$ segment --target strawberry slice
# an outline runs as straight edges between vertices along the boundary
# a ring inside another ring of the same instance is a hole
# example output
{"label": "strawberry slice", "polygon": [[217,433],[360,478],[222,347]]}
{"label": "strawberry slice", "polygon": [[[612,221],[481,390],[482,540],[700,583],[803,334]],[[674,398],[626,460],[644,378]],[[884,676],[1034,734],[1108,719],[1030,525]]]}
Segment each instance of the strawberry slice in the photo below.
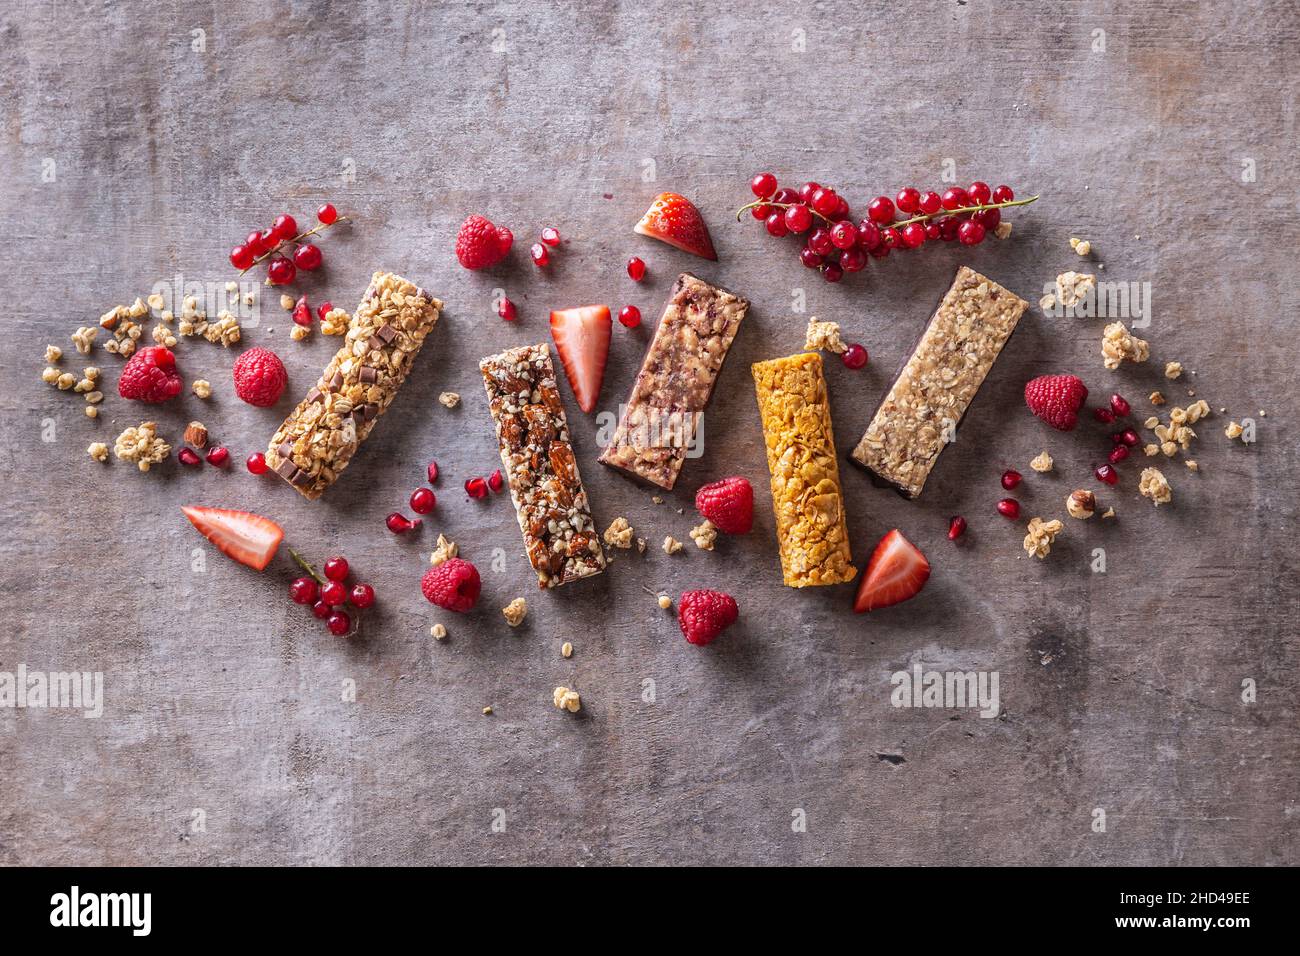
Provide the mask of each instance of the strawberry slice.
{"label": "strawberry slice", "polygon": [[551,311],[550,326],[555,345],[580,408],[589,413],[594,410],[603,380],[609,348],[612,326],[610,309],[604,305],[593,305],[568,309]]}
{"label": "strawberry slice", "polygon": [[660,240],[682,250],[709,260],[716,261],[717,257],[708,229],[698,210],[689,200],[678,194],[665,192],[657,196],[647,212],[633,229],[636,233]]}
{"label": "strawberry slice", "polygon": [[882,538],[869,561],[855,598],[854,611],[860,613],[896,604],[911,598],[921,590],[930,576],[930,566],[923,554],[895,528]]}
{"label": "strawberry slice", "polygon": [[223,553],[234,560],[258,571],[264,570],[274,556],[283,538],[283,529],[268,518],[247,512],[198,506],[182,506],[183,513],[198,530]]}

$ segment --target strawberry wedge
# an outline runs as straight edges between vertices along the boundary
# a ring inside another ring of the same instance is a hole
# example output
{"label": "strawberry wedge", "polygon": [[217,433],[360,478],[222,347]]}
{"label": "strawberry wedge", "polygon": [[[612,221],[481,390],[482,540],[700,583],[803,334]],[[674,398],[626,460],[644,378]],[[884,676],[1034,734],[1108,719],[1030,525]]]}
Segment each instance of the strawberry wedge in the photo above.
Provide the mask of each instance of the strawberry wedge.
{"label": "strawberry wedge", "polygon": [[871,557],[860,584],[854,604],[854,611],[860,613],[893,605],[914,597],[922,588],[930,576],[930,565],[920,550],[904,537],[899,530],[893,529],[883,537]]}
{"label": "strawberry wedge", "polygon": [[568,309],[551,311],[550,316],[551,332],[560,358],[580,409],[588,413],[594,411],[603,380],[610,343],[612,326],[610,309],[604,305],[591,305]]}
{"label": "strawberry wedge", "polygon": [[665,242],[684,251],[715,262],[717,257],[707,226],[698,210],[688,199],[678,194],[665,192],[658,195],[646,213],[634,228],[634,232]]}
{"label": "strawberry wedge", "polygon": [[198,506],[182,506],[182,511],[199,532],[223,553],[234,560],[258,571],[264,570],[274,556],[283,538],[283,529],[268,518],[247,512]]}

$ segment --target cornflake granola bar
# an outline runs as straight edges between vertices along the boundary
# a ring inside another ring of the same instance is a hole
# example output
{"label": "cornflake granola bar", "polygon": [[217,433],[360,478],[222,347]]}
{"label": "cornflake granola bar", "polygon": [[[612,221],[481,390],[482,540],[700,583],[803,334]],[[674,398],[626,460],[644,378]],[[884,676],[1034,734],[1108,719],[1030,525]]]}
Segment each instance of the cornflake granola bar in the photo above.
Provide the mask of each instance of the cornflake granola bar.
{"label": "cornflake granola bar", "polygon": [[931,319],[915,349],[849,459],[909,498],[918,498],[945,445],[967,411],[1029,303],[970,268],[962,266]]}
{"label": "cornflake granola bar", "polygon": [[748,301],[687,273],[679,275],[612,439],[598,461],[663,489],[672,489],[718,377],[729,348],[748,309]]}
{"label": "cornflake granola bar", "polygon": [[512,349],[483,359],[480,364],[499,443],[501,457],[530,563],[537,573],[539,588],[551,588],[601,573],[606,564],[572,448],[552,362],[545,344]]}
{"label": "cornflake granola bar", "polygon": [[424,339],[438,320],[442,303],[411,282],[392,273],[376,272],[347,332],[345,342],[323,372],[322,377],[273,435],[265,459],[270,467],[308,499],[317,499],[340,475],[378,419],[392,401],[411,368]]}
{"label": "cornflake granola bar", "polygon": [[835,584],[852,580],[856,575],[851,558],[821,356],[815,351],[753,364],[752,369],[765,438],[784,584],[795,587]]}

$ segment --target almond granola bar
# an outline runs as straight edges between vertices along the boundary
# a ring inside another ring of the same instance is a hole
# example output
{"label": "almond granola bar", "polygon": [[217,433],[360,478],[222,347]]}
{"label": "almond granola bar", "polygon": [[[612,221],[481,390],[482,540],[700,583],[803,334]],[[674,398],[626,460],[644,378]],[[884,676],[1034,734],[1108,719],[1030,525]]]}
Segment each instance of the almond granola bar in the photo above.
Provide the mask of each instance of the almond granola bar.
{"label": "almond granola bar", "polygon": [[765,439],[784,584],[795,587],[842,583],[853,579],[857,573],[852,564],[821,355],[817,353],[803,353],[754,364],[752,368]]}
{"label": "almond granola bar", "polygon": [[606,564],[573,451],[553,365],[546,344],[512,349],[483,359],[480,363],[505,471],[529,561],[538,575],[539,588],[551,588],[601,573]]}
{"label": "almond granola bar", "polygon": [[324,370],[320,379],[274,434],[265,457],[269,466],[308,499],[317,499],[341,474],[382,413],[388,408],[411,368],[425,338],[439,318],[442,302],[407,280],[392,273],[376,272],[349,326],[344,344]]}
{"label": "almond granola bar", "polygon": [[948,443],[1028,305],[1022,298],[963,265],[927,326],[919,342],[849,459],[910,499],[919,496],[944,447]]}

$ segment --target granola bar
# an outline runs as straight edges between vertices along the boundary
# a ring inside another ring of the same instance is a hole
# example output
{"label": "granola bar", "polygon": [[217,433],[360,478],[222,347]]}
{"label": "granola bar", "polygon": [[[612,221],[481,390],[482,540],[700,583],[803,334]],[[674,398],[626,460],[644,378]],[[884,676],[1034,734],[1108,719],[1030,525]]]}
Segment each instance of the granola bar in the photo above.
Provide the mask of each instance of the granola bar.
{"label": "granola bar", "polygon": [[784,584],[795,587],[835,584],[852,580],[857,573],[852,564],[821,354],[803,353],[754,364],[752,368],[765,439]]}
{"label": "granola bar", "polygon": [[601,573],[606,564],[573,451],[553,365],[546,344],[511,349],[480,361],[503,464],[529,560],[538,576],[539,589],[554,587]]}
{"label": "granola bar", "polygon": [[346,467],[382,413],[387,409],[411,368],[425,338],[439,318],[442,302],[407,280],[392,273],[376,272],[354,315],[342,347],[326,367],[320,379],[273,435],[265,458],[269,466],[308,499],[318,499]]}
{"label": "granola bar", "polygon": [[663,489],[672,489],[714,387],[729,348],[749,307],[747,300],[705,282],[687,272],[679,275],[612,439],[598,461]]}
{"label": "granola bar", "polygon": [[1029,303],[973,270],[962,266],[888,394],[849,459],[911,499],[919,496],[939,456],[960,422]]}

